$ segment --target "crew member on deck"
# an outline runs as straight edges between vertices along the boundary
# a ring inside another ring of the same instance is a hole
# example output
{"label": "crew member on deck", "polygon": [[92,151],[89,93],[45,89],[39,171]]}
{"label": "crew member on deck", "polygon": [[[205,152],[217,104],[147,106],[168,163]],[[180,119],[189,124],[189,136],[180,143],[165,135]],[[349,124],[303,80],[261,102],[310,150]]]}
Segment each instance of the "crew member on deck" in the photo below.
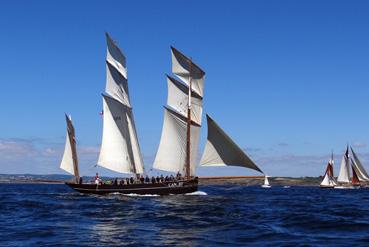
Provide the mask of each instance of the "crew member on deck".
{"label": "crew member on deck", "polygon": [[98,173],[96,173],[95,180],[95,184],[99,185],[101,182],[101,180]]}

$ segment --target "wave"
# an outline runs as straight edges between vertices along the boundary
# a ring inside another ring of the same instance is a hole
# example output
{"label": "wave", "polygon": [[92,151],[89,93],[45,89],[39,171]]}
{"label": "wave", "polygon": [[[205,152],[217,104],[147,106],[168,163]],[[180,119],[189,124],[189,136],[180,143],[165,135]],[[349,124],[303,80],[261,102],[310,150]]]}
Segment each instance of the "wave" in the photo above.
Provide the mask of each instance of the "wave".
{"label": "wave", "polygon": [[196,191],[191,193],[187,193],[184,195],[191,195],[202,196],[209,195],[205,192],[201,191]]}

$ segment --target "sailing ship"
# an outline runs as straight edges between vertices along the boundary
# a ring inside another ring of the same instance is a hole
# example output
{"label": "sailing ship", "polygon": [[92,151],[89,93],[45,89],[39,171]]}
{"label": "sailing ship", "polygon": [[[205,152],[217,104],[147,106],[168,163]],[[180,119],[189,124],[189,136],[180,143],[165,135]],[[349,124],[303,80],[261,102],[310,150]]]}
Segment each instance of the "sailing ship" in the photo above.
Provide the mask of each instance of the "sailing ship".
{"label": "sailing ship", "polygon": [[[338,185],[334,186],[334,188],[339,189],[343,189],[358,188],[362,186],[364,184],[369,182],[369,176],[366,171],[352,147],[349,148],[348,144],[344,155],[342,159],[340,171],[339,175],[337,179]],[[352,176],[350,180],[350,167],[352,171]],[[353,157],[353,160],[350,156],[350,150]]]}
{"label": "sailing ship", "polygon": [[333,153],[332,151],[331,157],[328,163],[326,168],[324,177],[320,185],[320,188],[335,188],[333,187],[337,185],[336,179],[334,177],[333,168],[334,162]]}
{"label": "sailing ship", "polygon": [[[157,153],[152,168],[184,175],[173,181],[159,181],[155,183],[122,183],[106,184],[82,183],[74,172],[76,178],[74,183],[66,183],[72,188],[82,193],[103,194],[117,192],[124,194],[156,194],[160,195],[189,193],[197,191],[198,185],[198,178],[195,173],[202,116],[202,103],[204,91],[205,72],[188,57],[173,47],[171,47],[172,59],[172,72],[175,77],[167,75],[168,93],[167,104],[164,108],[164,120],[161,137]],[[138,177],[145,173],[144,166],[135,126],[132,107],[129,96],[127,74],[126,59],[122,52],[110,36],[106,33],[107,43],[106,72],[107,71],[105,92],[103,96],[103,133],[100,153],[97,164],[103,167],[119,173],[134,174]],[[208,137],[204,153],[201,160],[201,165],[236,165],[250,168],[262,172],[256,165],[225,133],[207,114]],[[73,164],[78,167],[78,163]]]}

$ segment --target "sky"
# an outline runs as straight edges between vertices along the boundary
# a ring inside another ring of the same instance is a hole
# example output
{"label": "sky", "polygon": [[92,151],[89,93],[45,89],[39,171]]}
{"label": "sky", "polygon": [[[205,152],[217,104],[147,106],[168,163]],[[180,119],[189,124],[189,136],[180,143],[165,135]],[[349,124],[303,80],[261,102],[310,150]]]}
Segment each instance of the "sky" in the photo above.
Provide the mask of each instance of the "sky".
{"label": "sky", "polygon": [[[0,173],[66,174],[59,168],[65,141],[65,112],[71,114],[76,130],[81,173],[86,176],[99,172],[108,175],[114,174],[102,168],[95,167],[100,147],[102,131],[102,119],[99,113],[103,107],[101,95],[105,86],[105,63],[106,49],[105,32],[109,32],[127,57],[129,87],[140,144],[144,158],[146,169],[150,170],[160,139],[163,117],[163,106],[166,102],[167,88],[165,74],[170,74],[171,64],[170,45],[175,47],[192,58],[206,73],[204,109],[267,174],[273,176],[322,176],[332,149],[335,155],[335,173],[337,174],[341,157],[347,144],[352,145],[367,169],[369,169],[369,1],[312,0],[306,1],[283,0],[227,1],[223,0],[201,1],[192,0],[160,1],[31,1],[1,1],[0,14],[0,82],[2,95],[0,99],[1,110],[0,125]],[[197,174],[201,176],[226,175],[257,175],[253,170],[234,167],[198,168]],[[201,132],[199,156],[203,150],[206,139],[206,123]]]}

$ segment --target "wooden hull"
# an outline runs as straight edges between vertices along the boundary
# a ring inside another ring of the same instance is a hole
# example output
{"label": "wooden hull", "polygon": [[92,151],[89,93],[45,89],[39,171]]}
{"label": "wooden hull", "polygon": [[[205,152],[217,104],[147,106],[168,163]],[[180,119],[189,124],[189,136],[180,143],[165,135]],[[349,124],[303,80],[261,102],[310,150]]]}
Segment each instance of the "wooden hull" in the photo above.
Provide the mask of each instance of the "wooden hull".
{"label": "wooden hull", "polygon": [[150,183],[146,183],[142,184],[140,183],[127,185],[127,184],[120,185],[108,184],[103,184],[99,185],[93,184],[86,184],[66,183],[68,186],[81,193],[92,194],[101,194],[117,193],[126,194],[149,195],[159,195],[182,194],[191,193],[197,191],[198,187],[198,177],[174,182]]}

